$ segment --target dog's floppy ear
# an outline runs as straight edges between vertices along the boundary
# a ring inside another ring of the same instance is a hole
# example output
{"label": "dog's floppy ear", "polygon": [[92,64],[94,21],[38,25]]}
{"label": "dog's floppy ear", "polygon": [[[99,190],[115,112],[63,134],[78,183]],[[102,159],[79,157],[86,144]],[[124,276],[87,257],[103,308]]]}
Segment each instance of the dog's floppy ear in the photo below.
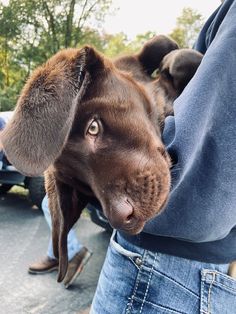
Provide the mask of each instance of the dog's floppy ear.
{"label": "dog's floppy ear", "polygon": [[165,93],[168,98],[173,100],[181,94],[183,90],[192,78],[194,75],[201,62],[203,55],[195,50],[191,49],[181,49],[172,51],[164,57],[160,65],[159,72],[159,82],[160,86],[164,89]]}
{"label": "dog's floppy ear", "polygon": [[68,256],[67,241],[68,233],[79,218],[83,210],[90,200],[90,198],[81,192],[79,192],[72,187],[66,184],[61,182],[56,179],[51,166],[45,173],[46,191],[47,189],[49,207],[51,215],[52,225],[52,235],[53,249],[55,257],[59,259],[59,263],[58,282],[61,282],[64,278],[66,274],[68,266]]}
{"label": "dog's floppy ear", "polygon": [[[59,233],[54,233],[54,228],[52,229],[53,233],[52,235],[53,239],[53,247],[56,253],[58,249],[59,264],[59,268],[57,281],[60,282],[64,279],[67,271],[68,265],[68,256],[67,241],[68,234],[72,227],[77,222],[81,215],[82,211],[89,202],[89,198],[83,194],[73,189],[72,194],[72,205],[69,209],[68,206],[61,207],[60,220],[60,228]],[[68,199],[67,195],[65,199]],[[57,234],[58,234],[58,238],[56,238]],[[63,194],[65,195],[66,190]]]}
{"label": "dog's floppy ear", "polygon": [[163,35],[158,35],[149,40],[143,47],[141,51],[137,56],[139,61],[142,65],[148,75],[150,75],[157,69],[158,69],[163,57],[173,50],[178,49],[178,47],[177,43],[168,37]]}
{"label": "dog's floppy ear", "polygon": [[16,107],[13,117],[1,135],[1,140],[6,154],[9,160],[18,170],[27,175],[39,175],[48,168],[60,154],[69,134],[77,107],[89,83],[91,77],[90,72],[96,69],[97,72],[104,67],[103,57],[96,52],[93,48],[87,46],[81,49],[69,49],[63,50],[55,55],[42,66],[35,70],[24,87]]}

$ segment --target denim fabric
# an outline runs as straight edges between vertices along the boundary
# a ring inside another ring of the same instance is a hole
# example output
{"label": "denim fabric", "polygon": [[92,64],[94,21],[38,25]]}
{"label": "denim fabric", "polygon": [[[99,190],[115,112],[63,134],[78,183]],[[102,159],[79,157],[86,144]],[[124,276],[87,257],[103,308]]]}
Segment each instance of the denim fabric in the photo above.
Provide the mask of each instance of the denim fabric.
{"label": "denim fabric", "polygon": [[[81,250],[82,246],[77,237],[76,233],[74,229],[71,229],[68,235],[67,241],[68,253],[68,257],[69,261]],[[48,205],[48,198],[46,194],[42,202],[42,209],[44,213],[45,218],[50,229],[51,231],[52,227],[51,217]],[[50,237],[47,253],[47,256],[51,258],[55,259],[55,257],[53,251],[52,238]]]}
{"label": "denim fabric", "polygon": [[93,314],[118,314],[139,313],[150,314],[154,313],[167,314],[173,313],[190,314],[236,314],[236,280],[226,275],[229,264],[214,264],[204,263],[164,254],[157,252],[152,252],[136,246],[127,241],[117,233],[113,233],[100,277],[90,313]]}
{"label": "denim fabric", "polygon": [[0,117],[0,131],[4,129],[6,123],[2,117]]}
{"label": "denim fabric", "polygon": [[[1,116],[0,119],[0,131],[4,129],[6,123],[5,122],[3,118]],[[3,157],[4,155],[2,150],[0,150],[0,170],[2,168],[3,162],[2,163]]]}

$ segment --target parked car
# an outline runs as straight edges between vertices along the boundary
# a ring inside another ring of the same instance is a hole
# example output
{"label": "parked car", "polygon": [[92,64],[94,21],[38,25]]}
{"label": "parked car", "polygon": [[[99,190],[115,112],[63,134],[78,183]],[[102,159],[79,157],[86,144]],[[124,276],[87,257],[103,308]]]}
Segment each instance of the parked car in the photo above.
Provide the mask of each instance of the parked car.
{"label": "parked car", "polygon": [[[13,167],[11,166],[13,168],[8,167],[8,168],[2,168],[0,171],[0,195],[2,195],[6,193],[15,185],[20,186],[24,188],[29,190],[29,197],[33,205],[35,205],[39,208],[41,208],[41,204],[43,199],[45,195],[44,181],[44,177],[43,176],[37,177],[28,177],[23,175],[19,172]],[[4,161],[3,163],[3,167],[4,167]]]}
{"label": "parked car", "polygon": [[[25,176],[18,171],[10,164],[5,155],[3,155],[0,165],[0,195],[7,193],[15,184],[29,190],[29,197],[33,205],[35,205],[39,208],[41,208],[41,202],[45,195],[44,180],[44,176],[34,177],[29,177]],[[11,117],[14,111],[10,111],[6,112],[1,112],[0,117],[6,124]]]}

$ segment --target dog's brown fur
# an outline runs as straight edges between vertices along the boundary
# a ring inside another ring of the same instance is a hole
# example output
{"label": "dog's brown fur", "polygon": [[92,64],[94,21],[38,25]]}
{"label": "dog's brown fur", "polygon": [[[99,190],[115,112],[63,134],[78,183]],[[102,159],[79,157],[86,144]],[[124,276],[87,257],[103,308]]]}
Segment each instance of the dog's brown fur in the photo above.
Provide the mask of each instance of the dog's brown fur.
{"label": "dog's brown fur", "polygon": [[[166,36],[157,36],[147,43],[139,54],[110,61],[91,47],[87,46],[81,49],[68,49],[58,53],[33,73],[23,90],[12,119],[3,134],[2,140],[5,151],[10,161],[22,172],[28,175],[37,175],[46,170],[46,187],[49,198],[49,206],[52,214],[54,254],[61,259],[58,281],[62,281],[67,271],[67,234],[77,220],[86,204],[96,198],[101,204],[106,215],[113,226],[131,233],[137,233],[141,231],[145,223],[162,209],[168,197],[170,186],[170,160],[161,141],[161,125],[165,116],[172,111],[171,105],[195,72],[201,60],[201,55],[190,50],[177,50],[177,45]],[[158,68],[161,75],[155,79],[150,76]],[[94,124],[99,133],[94,135]],[[168,58],[168,53],[174,51]],[[187,77],[183,85],[181,82]]]}

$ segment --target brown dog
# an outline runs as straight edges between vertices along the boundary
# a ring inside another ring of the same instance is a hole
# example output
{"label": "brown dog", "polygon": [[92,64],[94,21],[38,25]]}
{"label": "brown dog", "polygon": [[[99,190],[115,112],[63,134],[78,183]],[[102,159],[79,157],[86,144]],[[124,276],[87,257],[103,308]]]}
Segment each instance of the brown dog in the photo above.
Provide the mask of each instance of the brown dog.
{"label": "brown dog", "polygon": [[[8,158],[17,169],[28,175],[38,175],[47,169],[46,176],[46,188],[48,193],[53,225],[53,238],[54,252],[60,261],[58,281],[62,281],[67,271],[67,234],[77,220],[86,204],[95,198],[101,203],[104,212],[113,227],[135,234],[141,231],[146,221],[161,211],[167,200],[170,187],[170,160],[162,143],[160,126],[165,116],[171,112],[171,105],[195,72],[202,59],[202,55],[191,50],[177,50],[177,44],[165,36],[157,36],[146,44],[139,54],[118,59],[112,62],[88,46],[81,49],[70,49],[59,52],[33,73],[24,88],[17,104],[14,116],[2,135],[2,142]],[[150,75],[159,68],[160,76],[155,79]]]}

